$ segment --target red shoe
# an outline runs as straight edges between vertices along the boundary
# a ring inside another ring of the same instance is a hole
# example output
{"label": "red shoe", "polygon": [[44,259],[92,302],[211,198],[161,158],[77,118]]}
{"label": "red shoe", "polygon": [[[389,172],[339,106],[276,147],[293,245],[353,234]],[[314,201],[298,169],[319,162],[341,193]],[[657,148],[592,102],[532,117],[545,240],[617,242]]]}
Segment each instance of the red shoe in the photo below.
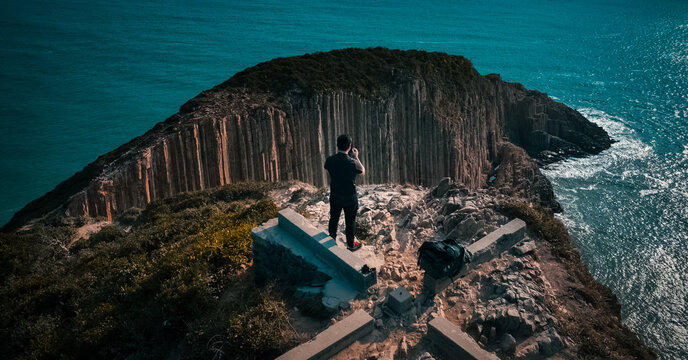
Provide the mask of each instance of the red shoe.
{"label": "red shoe", "polygon": [[347,249],[353,252],[361,248],[362,244],[356,241],[354,241],[354,245],[351,247],[347,246]]}

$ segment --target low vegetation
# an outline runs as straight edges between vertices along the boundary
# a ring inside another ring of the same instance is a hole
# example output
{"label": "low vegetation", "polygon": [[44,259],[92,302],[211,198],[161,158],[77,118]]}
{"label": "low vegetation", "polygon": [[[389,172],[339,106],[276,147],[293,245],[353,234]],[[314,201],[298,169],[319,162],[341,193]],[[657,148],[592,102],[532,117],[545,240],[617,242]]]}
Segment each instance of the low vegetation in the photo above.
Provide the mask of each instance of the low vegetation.
{"label": "low vegetation", "polygon": [[547,301],[553,312],[558,315],[563,333],[573,338],[575,342],[581,345],[578,351],[578,357],[586,359],[655,359],[656,355],[641,343],[637,336],[620,323],[621,309],[616,296],[606,287],[596,281],[584,266],[566,228],[562,222],[555,218],[552,211],[539,205],[525,202],[509,201],[500,205],[501,212],[508,216],[521,218],[527,223],[529,230],[551,245],[551,252],[565,266],[573,285],[578,281],[580,285],[570,287],[568,296],[583,306],[562,312],[560,306],[550,301]]}
{"label": "low vegetation", "polygon": [[0,233],[1,282],[0,287],[0,346],[4,358],[35,359],[58,358],[268,358],[277,355],[294,344],[295,334],[290,325],[284,300],[275,287],[256,288],[250,271],[244,271],[251,262],[251,228],[277,215],[276,205],[266,197],[268,184],[238,184],[203,192],[188,193],[152,203],[137,216],[127,215],[127,221],[133,224],[129,233],[116,226],[106,226],[87,240],[79,240],[69,247],[75,226],[61,225],[37,227],[30,231]]}
{"label": "low vegetation", "polygon": [[541,238],[546,240],[553,245],[553,249],[556,255],[568,259],[575,259],[579,260],[578,252],[571,246],[571,240],[568,231],[562,222],[555,218],[552,211],[540,205],[523,202],[506,202],[501,205],[501,212],[510,217],[517,217],[523,219],[531,230]]}
{"label": "low vegetation", "polygon": [[478,76],[470,61],[463,57],[444,53],[411,50],[405,51],[377,47],[365,49],[351,48],[284,58],[277,58],[257,65],[240,72],[224,83],[219,87],[243,87],[278,95],[294,90],[309,94],[338,89],[349,91],[366,96],[378,96],[387,87],[394,84],[404,77],[413,74],[419,74],[439,85],[443,89],[453,89],[459,86],[465,86],[469,80]]}

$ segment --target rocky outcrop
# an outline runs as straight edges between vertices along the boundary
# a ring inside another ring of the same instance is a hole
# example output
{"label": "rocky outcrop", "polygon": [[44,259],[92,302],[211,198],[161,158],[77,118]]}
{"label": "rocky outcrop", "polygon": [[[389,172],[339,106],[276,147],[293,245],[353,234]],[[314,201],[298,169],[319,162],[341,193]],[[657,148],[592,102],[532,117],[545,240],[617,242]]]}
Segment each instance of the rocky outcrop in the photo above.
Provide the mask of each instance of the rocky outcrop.
{"label": "rocky outcrop", "polygon": [[[432,190],[421,186],[391,184],[359,186],[359,215],[357,219],[357,237],[364,245],[356,254],[367,252],[382,257],[377,265],[377,283],[368,289],[368,295],[351,302],[351,310],[364,309],[374,317],[380,335],[373,339],[361,339],[362,347],[352,346],[337,355],[336,359],[358,358],[363,354],[370,357],[378,352],[392,354],[402,335],[416,354],[433,350],[425,339],[428,332],[428,321],[439,316],[444,317],[479,342],[481,347],[506,359],[569,359],[588,358],[653,359],[657,357],[621,321],[621,307],[611,291],[594,280],[580,260],[568,234],[549,211],[533,216],[538,210],[535,204],[532,208],[520,199],[486,189],[470,190],[463,185],[444,180]],[[491,252],[487,262],[475,251],[468,266],[470,270],[437,290],[430,302],[424,290],[429,283],[418,263],[418,251],[423,242],[451,238],[470,249],[481,247],[481,242],[513,223],[513,206],[529,209],[528,224],[522,241],[512,248]],[[329,220],[329,206],[325,201],[328,194],[304,183],[292,182],[275,187],[269,194],[278,206],[294,208],[309,216],[307,221],[317,228],[326,228]],[[403,314],[386,311],[390,293],[401,287],[406,288],[414,298],[413,307]],[[344,247],[343,229],[339,228],[338,241]],[[558,223],[563,231],[554,232]]]}
{"label": "rocky outcrop", "polygon": [[[498,75],[481,76],[464,57],[444,54],[376,49],[349,49],[274,60],[243,71],[221,85],[204,92],[181,107],[180,111],[142,136],[105,155],[17,213],[4,228],[11,229],[46,215],[101,216],[111,219],[130,207],[144,207],[148,202],[180,192],[198,190],[239,181],[268,181],[301,180],[321,187],[328,181],[322,165],[328,155],[335,152],[335,138],[340,133],[350,133],[361,152],[361,160],[369,170],[362,183],[404,183],[431,185],[447,176],[472,188],[485,187],[502,158],[526,162],[528,176],[522,177],[523,171],[515,171],[507,182],[527,190],[529,195],[556,207],[549,185],[529,157],[504,155],[515,151],[505,144],[512,142],[543,162],[598,152],[608,147],[611,141],[605,132],[575,111],[539,92],[527,90],[520,84],[502,82]],[[546,185],[534,188],[527,186],[534,178]]]}
{"label": "rocky outcrop", "polygon": [[524,149],[511,143],[502,143],[500,148],[498,157],[496,161],[496,165],[487,180],[489,185],[493,188],[504,194],[529,199],[538,198],[541,203],[545,204],[557,212],[561,210],[560,205],[556,202],[552,186],[545,176],[540,172],[536,161],[529,157]]}

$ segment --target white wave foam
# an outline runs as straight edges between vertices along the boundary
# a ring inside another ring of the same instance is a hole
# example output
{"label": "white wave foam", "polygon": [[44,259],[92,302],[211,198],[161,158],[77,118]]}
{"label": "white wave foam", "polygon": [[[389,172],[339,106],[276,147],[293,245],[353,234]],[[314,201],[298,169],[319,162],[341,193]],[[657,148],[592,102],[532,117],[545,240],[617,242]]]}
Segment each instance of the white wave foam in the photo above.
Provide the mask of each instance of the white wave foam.
{"label": "white wave foam", "polygon": [[614,165],[630,161],[643,160],[649,160],[654,154],[652,147],[642,142],[637,136],[634,130],[627,126],[622,118],[611,115],[597,109],[583,108],[578,111],[591,121],[605,129],[613,139],[618,140],[610,148],[596,156],[579,159],[571,159],[549,165],[543,171],[546,176],[553,178],[584,179],[589,178],[599,173],[606,173],[607,175],[624,177],[628,175],[639,175],[635,173],[612,174],[607,170]]}
{"label": "white wave foam", "polygon": [[656,194],[660,192],[660,190],[654,189],[650,190],[640,190],[640,196],[643,197],[648,196],[646,195],[651,195]]}
{"label": "white wave foam", "polygon": [[580,190],[590,191],[597,190],[597,185],[595,184],[590,184],[589,186],[585,187],[581,187]]}

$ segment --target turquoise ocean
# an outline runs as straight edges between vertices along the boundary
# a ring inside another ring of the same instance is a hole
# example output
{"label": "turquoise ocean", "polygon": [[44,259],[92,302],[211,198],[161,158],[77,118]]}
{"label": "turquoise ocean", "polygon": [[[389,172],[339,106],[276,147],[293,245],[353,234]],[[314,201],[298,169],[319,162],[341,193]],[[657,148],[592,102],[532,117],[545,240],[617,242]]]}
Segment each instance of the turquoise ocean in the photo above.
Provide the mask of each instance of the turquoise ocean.
{"label": "turquoise ocean", "polygon": [[503,78],[542,91],[577,110],[606,129],[618,142],[598,156],[561,162],[545,170],[564,209],[561,219],[568,225],[584,260],[595,277],[614,291],[622,305],[623,321],[665,359],[688,359],[688,154],[688,1],[587,0],[571,1],[370,1],[167,1],[3,0],[0,4],[0,223],[5,223],[22,206],[45,193],[101,155],[139,135],[176,112],[182,103],[247,67],[275,58],[338,48],[382,46],[392,48],[437,51],[466,56],[482,74],[500,73]]}

